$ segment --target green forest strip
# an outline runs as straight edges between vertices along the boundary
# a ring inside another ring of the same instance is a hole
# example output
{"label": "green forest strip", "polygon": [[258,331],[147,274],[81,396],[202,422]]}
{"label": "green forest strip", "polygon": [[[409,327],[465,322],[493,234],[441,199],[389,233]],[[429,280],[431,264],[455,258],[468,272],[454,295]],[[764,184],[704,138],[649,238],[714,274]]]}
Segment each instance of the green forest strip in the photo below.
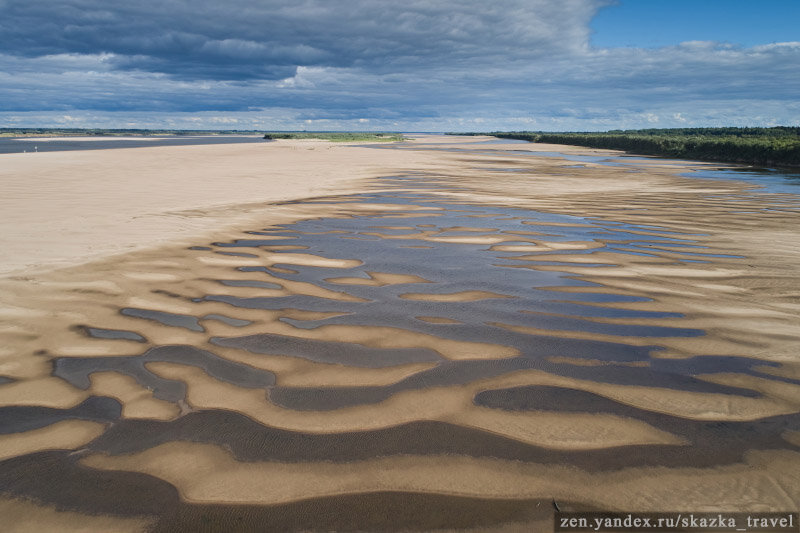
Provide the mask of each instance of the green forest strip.
{"label": "green forest strip", "polygon": [[531,142],[573,145],[595,148],[620,150],[641,154],[675,158],[750,164],[760,166],[777,166],[800,167],[800,127],[746,128],[692,128],[625,130],[614,130],[606,132],[568,132],[562,133],[540,132],[494,132],[489,134],[500,138],[519,139]]}

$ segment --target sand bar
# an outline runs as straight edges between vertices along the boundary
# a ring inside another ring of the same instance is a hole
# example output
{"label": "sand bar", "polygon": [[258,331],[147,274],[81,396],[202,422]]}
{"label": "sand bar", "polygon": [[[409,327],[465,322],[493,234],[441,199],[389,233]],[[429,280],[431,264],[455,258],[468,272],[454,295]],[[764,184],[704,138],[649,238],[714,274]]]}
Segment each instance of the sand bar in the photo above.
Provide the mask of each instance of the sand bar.
{"label": "sand bar", "polygon": [[242,222],[257,213],[265,214],[268,203],[355,190],[361,180],[389,172],[393,169],[422,164],[431,157],[419,152],[380,150],[320,141],[282,141],[268,143],[154,147],[82,151],[3,154],[0,169],[0,244],[3,251],[0,267],[0,274],[73,265],[108,255],[194,237]]}
{"label": "sand bar", "polygon": [[[607,508],[726,510],[795,508],[799,500],[797,441],[800,407],[799,318],[800,210],[796,197],[760,194],[743,183],[689,179],[678,175],[702,164],[631,160],[617,167],[540,155],[537,151],[613,156],[612,152],[529,144],[478,144],[481,138],[429,137],[398,145],[371,148],[313,141],[5,155],[0,176],[11,195],[0,200],[5,277],[0,279],[0,408],[7,421],[10,456],[0,469],[0,486],[15,487],[6,497],[36,500],[40,519],[52,505],[77,513],[102,514],[106,497],[130,503],[129,517],[158,514],[163,520],[181,506],[229,513],[236,502],[266,513],[272,505],[303,505],[306,497],[367,502],[385,493],[422,495],[442,508],[441,498],[474,498],[500,510],[500,498],[566,499]],[[512,170],[486,178],[488,167]]]}

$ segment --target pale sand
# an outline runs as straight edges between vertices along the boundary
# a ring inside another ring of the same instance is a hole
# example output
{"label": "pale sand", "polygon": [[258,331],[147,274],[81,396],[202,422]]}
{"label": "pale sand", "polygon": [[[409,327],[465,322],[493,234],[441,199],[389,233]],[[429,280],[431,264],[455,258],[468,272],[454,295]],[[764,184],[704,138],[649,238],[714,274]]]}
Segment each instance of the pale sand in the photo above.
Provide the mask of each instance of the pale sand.
{"label": "pale sand", "polygon": [[[648,256],[599,253],[566,256],[568,250],[592,250],[597,242],[551,241],[531,223],[529,234],[481,235],[492,228],[449,228],[472,234],[454,237],[408,226],[376,226],[374,236],[391,239],[383,230],[406,231],[421,243],[470,244],[507,252],[558,252],[547,257],[523,256],[525,268],[575,273],[600,286],[559,288],[552,297],[568,301],[575,291],[653,297],[653,301],[624,304],[629,310],[682,312],[682,317],[651,319],[590,319],[599,322],[698,328],[709,333],[700,337],[642,338],[505,325],[524,333],[667,347],[652,358],[682,358],[703,355],[735,355],[783,364],[762,372],[797,380],[800,307],[800,211],[795,200],[751,193],[745,184],[685,179],[676,175],[698,165],[654,160],[625,167],[606,167],[537,156],[537,150],[611,155],[615,153],[552,145],[479,145],[480,153],[426,151],[423,143],[435,141],[468,147],[482,138],[425,138],[403,150],[371,149],[316,141],[52,153],[2,156],[0,179],[12,196],[0,199],[0,236],[5,252],[0,283],[0,374],[19,381],[0,385],[0,404],[72,408],[93,394],[111,395],[123,403],[123,417],[168,420],[178,412],[128,376],[112,372],[93,373],[89,390],[78,389],[52,374],[52,357],[135,356],[157,345],[190,344],[226,359],[275,373],[279,387],[387,386],[431,368],[435,363],[411,363],[378,369],[326,364],[279,354],[257,354],[210,344],[209,338],[269,333],[322,341],[345,341],[375,348],[427,348],[450,360],[512,358],[517,350],[500,344],[457,341],[390,327],[331,325],[304,330],[283,320],[318,320],[343,314],[332,311],[243,309],[212,301],[190,301],[214,293],[245,297],[307,295],[337,302],[364,302],[346,290],[425,281],[406,273],[368,272],[369,278],[330,278],[338,290],[235,268],[268,265],[344,267],[360,265],[360,258],[335,259],[302,251],[278,255],[279,248],[245,250],[256,258],[198,254],[185,246],[248,237],[241,231],[335,214],[342,217],[401,209],[397,206],[362,203],[273,205],[271,201],[390,187],[367,178],[421,172],[451,198],[646,225],[691,236],[704,253],[742,255],[703,263],[669,264],[682,249],[662,244]],[[175,484],[186,498],[197,501],[278,502],[321,494],[375,490],[411,490],[491,497],[538,497],[579,500],[600,507],[674,510],[688,506],[697,511],[795,508],[800,500],[796,451],[749,452],[745,462],[714,468],[632,468],[610,474],[591,474],[576,468],[457,457],[395,457],[349,464],[242,464],[212,445],[170,443],[128,457],[89,456],[84,465],[149,472]],[[757,397],[606,383],[526,370],[460,385],[399,392],[378,403],[318,412],[298,412],[270,403],[263,389],[248,389],[215,379],[198,367],[154,361],[146,369],[186,384],[189,407],[233,410],[276,428],[323,433],[393,427],[408,421],[433,420],[475,428],[550,449],[593,450],[632,444],[682,445],[681,438],[640,421],[613,415],[508,412],[476,406],[472,397],[482,390],[526,386],[564,387],[596,394],[628,406],[693,420],[748,421],[800,411],[800,385],[739,374],[699,375],[701,380],[758,390]],[[119,314],[124,306],[196,316],[202,332]],[[78,324],[134,332],[148,341],[90,338],[73,327]],[[14,455],[42,449],[35,432],[22,433]],[[222,287],[216,279],[274,283],[278,288]],[[574,365],[607,365],[589,354],[585,359],[552,356],[551,361]],[[486,176],[486,167],[503,165],[524,170]],[[238,328],[205,315],[219,315],[251,322]],[[79,431],[64,436],[78,448],[87,436]],[[448,323],[432,310],[421,321]],[[541,263],[560,259],[573,264],[559,267]],[[797,432],[785,432],[786,442],[798,442]],[[519,150],[501,158],[492,150]],[[403,210],[436,211],[421,204]]]}
{"label": "pale sand", "polygon": [[99,436],[105,429],[103,424],[93,422],[72,420],[59,422],[46,427],[25,432],[0,436],[0,460],[38,451],[65,449],[73,449],[81,446]]}
{"label": "pale sand", "polygon": [[146,389],[140,385],[131,377],[115,372],[95,372],[90,375],[91,387],[93,393],[98,396],[106,396],[118,399],[123,406],[122,414],[123,418],[142,418],[162,420],[170,420],[180,415],[180,408],[175,404],[154,398],[152,391]]}
{"label": "pale sand", "polygon": [[3,518],[3,531],[10,533],[39,533],[49,531],[57,531],[61,533],[85,533],[95,531],[122,533],[138,533],[148,530],[154,521],[152,517],[132,518],[113,517],[105,515],[91,515],[74,512],[65,511],[54,506],[44,506],[20,499],[0,499],[0,514]]}
{"label": "pale sand", "polygon": [[422,301],[443,302],[461,302],[478,301],[486,299],[503,298],[512,298],[512,296],[486,291],[476,291],[464,291],[453,293],[407,293],[399,295],[400,298],[405,299]]}
{"label": "pale sand", "polygon": [[[683,444],[680,438],[633,419],[607,414],[571,414],[540,412],[517,413],[487,409],[473,404],[472,399],[477,392],[487,389],[525,384],[548,382],[549,376],[539,372],[531,372],[529,380],[524,372],[501,378],[482,380],[460,387],[434,388],[401,392],[376,405],[359,406],[320,412],[298,412],[276,406],[267,400],[263,390],[246,390],[211,378],[201,370],[171,363],[148,363],[147,368],[158,375],[187,383],[187,403],[195,409],[221,409],[239,412],[266,425],[296,431],[328,433],[386,428],[417,420],[440,420],[485,430],[526,443],[549,448],[583,450],[607,448],[627,444]],[[555,379],[556,383],[565,384],[571,381]]]}
{"label": "pale sand", "polygon": [[[500,433],[518,440],[553,448],[582,449],[620,445],[621,441],[675,442],[674,438],[652,428],[645,432],[635,421],[614,417],[604,420],[601,428],[591,421],[598,421],[598,415],[586,415],[587,427],[558,436],[553,430],[554,420],[560,416],[547,413],[525,413],[526,425],[520,427],[519,418],[512,413],[494,411],[494,421],[482,415],[483,410],[472,403],[473,395],[483,390],[535,385],[555,386],[587,391],[641,409],[693,420],[745,421],[797,412],[800,407],[800,398],[785,399],[785,389],[775,391],[765,386],[763,397],[756,398],[634,386],[626,386],[562,377],[535,370],[519,371],[499,377],[473,381],[460,387],[432,388],[400,392],[379,403],[327,411],[298,413],[275,405],[268,401],[262,390],[246,390],[211,378],[201,370],[169,363],[148,363],[146,368],[160,376],[185,382],[187,386],[187,402],[195,408],[238,411],[267,425],[291,430],[327,433],[389,427],[420,419],[451,421]],[[595,440],[585,437],[595,433]]]}
{"label": "pale sand", "polygon": [[[451,173],[461,155],[420,150],[390,150],[366,148],[345,143],[282,140],[260,144],[229,144],[0,155],[0,184],[4,193],[0,198],[0,275],[15,272],[21,275],[40,270],[79,264],[111,254],[140,249],[169,242],[190,242],[200,236],[218,233],[223,227],[246,226],[248,221],[262,220],[271,213],[269,203],[335,193],[339,194],[364,190],[366,179],[410,170]],[[468,145],[486,139],[431,136],[420,139],[421,144],[431,142]],[[525,150],[575,152],[576,148],[550,145],[524,145]],[[464,237],[440,237],[439,242],[485,242]],[[480,145],[482,151],[524,146],[522,145]],[[549,159],[547,166],[561,168],[570,162]],[[629,187],[630,183],[618,184],[604,183],[600,189]],[[587,150],[592,153],[615,154],[610,151]],[[399,208],[372,204],[375,209]]]}
{"label": "pale sand", "polygon": [[12,272],[27,273],[32,269],[79,264],[87,260],[171,241],[188,239],[251,219],[254,213],[269,213],[268,203],[353,190],[365,178],[374,177],[396,168],[424,166],[432,157],[421,152],[378,150],[322,141],[277,141],[260,144],[229,144],[0,155],[0,247],[3,251],[0,261],[0,274]]}
{"label": "pale sand", "polygon": [[[115,329],[134,329],[144,334],[152,344],[205,343],[205,334],[139,320],[136,325],[108,310],[131,306],[191,314],[202,312],[228,314],[254,322],[242,331],[219,323],[205,325],[213,335],[229,335],[268,332],[335,340],[348,339],[367,344],[380,340],[396,347],[417,346],[420,339],[406,332],[390,342],[382,339],[389,331],[342,327],[311,333],[286,326],[273,312],[236,309],[209,301],[190,305],[150,291],[152,283],[166,283],[170,290],[192,298],[215,292],[216,268],[230,266],[228,279],[254,279],[250,274],[234,271],[246,258],[194,256],[179,246],[243,236],[238,229],[331,214],[329,204],[271,205],[234,204],[256,188],[262,200],[310,193],[315,181],[323,180],[325,191],[347,192],[357,185],[348,178],[425,171],[446,188],[453,184],[465,189],[448,193],[459,198],[653,225],[692,234],[711,253],[746,254],[747,260],[720,259],[709,265],[664,268],[650,258],[631,255],[619,266],[582,268],[578,262],[592,256],[568,256],[574,267],[538,265],[534,257],[530,268],[580,273],[620,294],[650,294],[658,301],[629,305],[632,309],[681,311],[688,319],[661,319],[662,324],[703,328],[716,332],[708,337],[658,339],[669,348],[657,357],[685,357],[699,353],[746,356],[791,363],[800,345],[797,333],[800,245],[796,230],[800,213],[789,205],[781,212],[763,210],[782,203],[749,196],[745,184],[679,178],[675,172],[689,170],[653,161],[646,173],[590,164],[574,169],[570,161],[535,156],[537,151],[606,154],[610,152],[551,145],[480,145],[481,154],[411,150],[385,150],[308,141],[303,142],[46,153],[23,160],[18,154],[3,156],[3,179],[18,183],[17,193],[0,199],[14,208],[0,210],[1,226],[15,230],[1,232],[6,261],[50,267],[87,260],[87,242],[96,243],[96,252],[107,254],[133,246],[153,244],[152,237],[176,239],[133,255],[114,257],[75,269],[38,275],[28,269],[2,281],[1,331],[6,341],[0,348],[0,374],[19,379],[40,377],[48,372],[47,355],[31,356],[37,350],[64,355],[140,354],[142,346],[130,341],[89,339],[68,330],[71,324],[84,323]],[[305,294],[336,300],[357,301],[352,295],[260,273],[258,280],[278,283],[283,288],[246,290],[250,296]],[[503,164],[531,170],[504,174],[502,179],[484,180],[491,151],[510,148],[520,154],[503,158]],[[541,236],[530,242],[535,250],[586,249],[597,245],[589,242],[549,242]],[[44,248],[42,240],[52,237],[39,213],[60,212],[58,246]],[[161,208],[181,213],[204,202],[227,208],[197,210],[193,218],[148,216]],[[64,182],[80,184],[82,192],[74,205],[57,195]],[[357,213],[399,208],[373,204],[347,204],[338,208]],[[481,138],[433,137],[419,141],[469,145]],[[446,348],[432,338],[422,344],[456,358],[465,345]],[[87,211],[110,221],[103,224],[88,224],[77,213],[85,203]],[[44,185],[25,194],[27,180],[14,172],[28,171]],[[331,267],[338,263],[308,254],[294,254],[297,263],[320,261]],[[570,331],[564,336],[619,341],[602,335]],[[272,258],[270,251],[251,249],[260,265]],[[135,216],[120,234],[113,221]],[[476,347],[459,354],[470,358],[484,347]],[[225,287],[228,294],[245,294],[239,287]],[[106,200],[126,194],[124,205]],[[502,346],[489,352],[514,355]],[[434,236],[422,231],[417,237],[422,242]],[[293,187],[286,187],[287,177],[298,177]],[[120,176],[110,188],[107,175]],[[625,343],[642,344],[639,339],[625,338]],[[564,300],[575,289],[564,288]],[[359,191],[369,185],[362,179]]]}
{"label": "pale sand", "polygon": [[423,283],[429,283],[429,281],[415,275],[407,275],[376,272],[371,272],[367,271],[368,278],[347,277],[337,278],[328,278],[324,281],[335,284],[354,285],[385,286],[389,285]]}
{"label": "pale sand", "polygon": [[[776,508],[795,509],[800,499],[800,471],[797,467],[800,454],[788,451],[752,452],[748,454],[747,463],[702,470],[690,468],[631,468],[609,473],[587,473],[575,468],[453,456],[431,457],[395,457],[344,464],[318,463],[305,464],[261,463],[239,463],[225,450],[213,445],[172,442],[134,455],[113,457],[93,455],[81,460],[84,465],[101,469],[117,469],[148,473],[169,481],[179,489],[183,498],[196,502],[272,503],[333,494],[388,490],[490,496],[496,498],[553,498],[557,500],[581,500],[606,509],[647,509],[653,511],[685,510],[689,501],[693,512],[742,511],[762,511],[766,508],[761,495],[769,493]],[[749,475],[747,483],[741,483],[741,475],[749,468],[757,471]]]}

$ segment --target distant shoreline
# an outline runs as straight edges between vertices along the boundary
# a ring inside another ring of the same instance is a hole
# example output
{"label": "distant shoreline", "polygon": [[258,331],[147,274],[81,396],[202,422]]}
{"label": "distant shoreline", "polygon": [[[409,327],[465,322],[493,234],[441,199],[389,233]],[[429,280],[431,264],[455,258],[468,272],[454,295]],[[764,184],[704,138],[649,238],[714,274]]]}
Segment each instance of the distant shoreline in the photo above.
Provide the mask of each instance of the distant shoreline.
{"label": "distant shoreline", "polygon": [[[44,136],[33,135],[29,136],[9,137],[8,139],[14,141],[26,141],[30,139],[34,139],[40,142],[50,142],[71,141],[76,140],[92,142],[93,141],[125,141],[129,140],[142,141],[155,141],[175,137],[187,138],[200,137],[210,137],[207,135],[197,135],[193,136],[187,135],[178,136],[166,135],[147,135],[109,136],[99,135],[95,136],[75,135],[51,136]],[[248,136],[242,135],[218,135],[217,137],[256,137],[261,138],[260,134]]]}
{"label": "distant shoreline", "polygon": [[477,133],[477,135],[490,135],[500,138],[524,140],[529,142],[580,146],[592,148],[620,150],[638,154],[691,160],[746,164],[758,166],[800,168],[800,127],[745,128],[721,127],[717,128],[687,128],[628,130],[613,130],[605,132],[505,132]]}
{"label": "distant shoreline", "polygon": [[140,138],[145,137],[180,136],[198,136],[263,135],[265,131],[257,130],[175,130],[153,129],[124,129],[80,128],[0,128],[0,137],[94,137],[111,138],[123,136]]}
{"label": "distant shoreline", "polygon": [[272,130],[268,129],[258,130],[177,130],[155,129],[116,129],[94,128],[44,128],[0,128],[0,138],[24,138],[57,137],[103,138],[107,139],[120,137],[153,138],[169,136],[258,136],[271,135],[277,138],[324,138],[330,136],[357,135],[362,136],[398,136],[402,132],[390,131],[312,131]]}

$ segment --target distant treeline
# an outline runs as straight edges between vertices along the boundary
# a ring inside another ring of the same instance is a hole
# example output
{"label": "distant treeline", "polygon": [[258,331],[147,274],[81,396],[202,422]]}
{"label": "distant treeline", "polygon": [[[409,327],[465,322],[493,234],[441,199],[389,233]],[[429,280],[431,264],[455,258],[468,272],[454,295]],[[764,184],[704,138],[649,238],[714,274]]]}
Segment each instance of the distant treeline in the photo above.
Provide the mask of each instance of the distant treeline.
{"label": "distant treeline", "polygon": [[724,127],[720,128],[691,128],[616,130],[604,132],[494,132],[487,134],[498,137],[546,143],[584,146],[594,148],[622,150],[641,154],[690,159],[730,162],[772,166],[800,166],[800,127],[774,127],[770,128],[750,127]]}
{"label": "distant treeline", "polygon": [[400,134],[392,133],[347,132],[272,132],[264,134],[264,139],[317,139],[338,142],[387,141],[402,141],[404,137]]}
{"label": "distant treeline", "polygon": [[7,136],[68,135],[95,136],[150,135],[173,135],[177,136],[184,135],[257,135],[262,133],[261,131],[251,130],[182,130],[160,129],[112,129],[90,128],[0,128],[0,135]]}

